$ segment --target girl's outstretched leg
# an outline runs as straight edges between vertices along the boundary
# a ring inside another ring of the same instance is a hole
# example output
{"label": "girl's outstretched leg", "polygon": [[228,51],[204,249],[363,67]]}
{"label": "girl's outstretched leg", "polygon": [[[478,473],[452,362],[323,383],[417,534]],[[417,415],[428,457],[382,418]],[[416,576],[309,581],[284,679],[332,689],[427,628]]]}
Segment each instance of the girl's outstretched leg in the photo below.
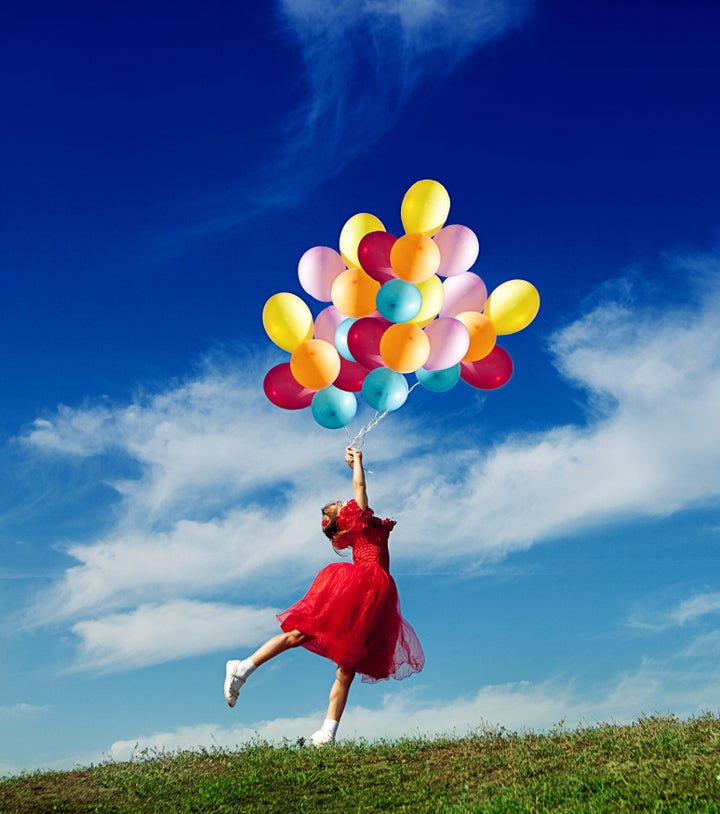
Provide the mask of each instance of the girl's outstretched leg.
{"label": "girl's outstretched leg", "polygon": [[298,630],[280,633],[266,642],[248,658],[241,660],[229,660],[226,664],[226,676],[224,686],[225,699],[230,707],[234,707],[240,690],[248,677],[262,664],[274,657],[287,650],[301,645],[312,638]]}
{"label": "girl's outstretched leg", "polygon": [[355,670],[339,666],[337,670],[336,677],[330,692],[329,703],[325,720],[321,728],[311,736],[311,743],[315,746],[321,746],[328,745],[334,742],[339,722],[345,708],[350,688],[355,675]]}

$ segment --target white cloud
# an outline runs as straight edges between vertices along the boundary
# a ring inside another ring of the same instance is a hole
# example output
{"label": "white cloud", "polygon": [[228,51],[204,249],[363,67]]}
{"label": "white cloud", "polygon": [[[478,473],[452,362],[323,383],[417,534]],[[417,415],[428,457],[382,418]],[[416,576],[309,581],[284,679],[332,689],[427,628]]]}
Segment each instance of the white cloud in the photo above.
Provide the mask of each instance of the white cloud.
{"label": "white cloud", "polygon": [[[455,435],[405,410],[373,430],[372,502],[401,521],[393,537],[393,560],[429,569],[450,562],[469,569],[553,537],[635,517],[661,517],[717,499],[720,489],[720,344],[718,259],[692,258],[696,275],[705,270],[703,297],[659,312],[649,303],[606,302],[553,336],[552,347],[560,371],[585,391],[592,406],[587,426],[560,426],[544,432],[498,439],[494,447],[476,446],[472,426],[459,427]],[[130,406],[64,409],[34,425],[25,442],[40,454],[95,455],[113,450],[135,465],[138,475],[114,483],[122,497],[104,534],[65,547],[76,564],[39,598],[30,616],[33,623],[72,621],[86,654],[101,653],[107,664],[119,664],[124,654],[105,617],[110,613],[131,613],[151,600],[160,605],[178,600],[213,601],[231,585],[242,590],[243,604],[266,603],[283,590],[302,587],[328,558],[329,548],[318,533],[316,507],[342,494],[348,474],[341,460],[345,438],[314,426],[310,418],[272,408],[262,395],[260,362],[229,367],[208,366],[196,378],[138,398]],[[678,610],[690,619],[699,605]],[[402,458],[414,446],[411,466]],[[168,631],[155,627],[159,643]]]}
{"label": "white cloud", "polygon": [[[338,734],[340,738],[373,740],[448,735],[460,737],[479,731],[492,731],[501,727],[511,732],[547,731],[559,725],[572,729],[581,726],[593,726],[603,722],[629,723],[644,715],[674,714],[680,717],[699,715],[712,708],[720,689],[720,674],[716,671],[692,677],[688,675],[683,663],[661,663],[644,660],[636,670],[614,677],[595,687],[570,681],[551,679],[539,684],[525,682],[481,687],[474,694],[440,701],[426,702],[421,689],[401,687],[384,695],[376,708],[349,703]],[[319,709],[308,715],[256,721],[235,726],[205,724],[114,742],[107,755],[114,760],[126,760],[146,749],[151,753],[176,750],[219,747],[233,748],[260,738],[273,743],[308,738],[322,720],[324,711]]]}
{"label": "white cloud", "polygon": [[[460,737],[476,732],[493,731],[501,727],[510,732],[543,732],[561,725],[569,729],[603,723],[628,724],[644,715],[671,714],[685,718],[716,711],[720,688],[716,639],[714,650],[704,650],[701,636],[689,647],[669,654],[663,659],[642,658],[635,667],[615,675],[602,676],[590,686],[586,680],[550,677],[538,684],[524,681],[479,687],[475,692],[452,698],[427,701],[423,684],[395,683],[368,688],[370,694],[379,696],[377,705],[355,703],[353,691],[339,731],[340,739],[363,739],[370,740],[446,735]],[[250,714],[240,706],[227,711],[226,721],[242,716],[243,721],[233,724],[213,722],[182,726],[168,731],[145,733],[115,741],[105,752],[71,756],[44,766],[59,770],[101,762],[106,759],[121,761],[141,756],[190,749],[236,748],[259,739],[273,743],[294,742],[313,733],[325,715],[323,707],[292,717],[248,719]],[[18,772],[24,767],[0,764],[0,773]],[[245,695],[238,704],[250,704]]]}
{"label": "white cloud", "polygon": [[276,631],[277,623],[275,616],[278,610],[270,608],[251,608],[220,603],[174,600],[161,605],[143,604],[131,612],[108,615],[97,619],[82,621],[75,624],[72,631],[83,641],[76,669],[123,670],[154,663],[163,662],[229,647],[254,645]]}
{"label": "white cloud", "polygon": [[[447,452],[441,462],[428,460],[421,491],[412,493],[413,482],[399,498],[424,554],[431,557],[439,539],[447,539],[451,550],[471,556],[497,556],[570,531],[635,517],[661,517],[717,499],[720,494],[720,423],[717,419],[720,400],[720,294],[718,258],[710,256],[703,261],[703,285],[697,288],[698,301],[659,311],[649,303],[630,306],[606,301],[554,336],[551,345],[559,370],[585,391],[594,410],[587,426],[562,426],[546,432],[502,440],[480,464],[465,451]],[[453,528],[448,528],[437,504],[449,491],[453,481]],[[439,556],[447,557],[447,548],[440,546]],[[432,478],[431,467],[437,466],[437,477]]]}

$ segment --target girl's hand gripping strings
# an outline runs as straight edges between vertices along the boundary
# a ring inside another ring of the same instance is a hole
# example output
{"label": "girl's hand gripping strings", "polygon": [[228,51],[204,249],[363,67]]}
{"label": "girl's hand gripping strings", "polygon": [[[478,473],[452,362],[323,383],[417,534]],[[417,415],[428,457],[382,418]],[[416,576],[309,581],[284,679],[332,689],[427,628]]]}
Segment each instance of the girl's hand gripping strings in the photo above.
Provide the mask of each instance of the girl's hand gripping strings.
{"label": "girl's hand gripping strings", "polygon": [[353,472],[353,485],[354,499],[363,512],[368,506],[368,502],[362,458],[362,451],[353,447],[346,448],[345,458],[346,462]]}

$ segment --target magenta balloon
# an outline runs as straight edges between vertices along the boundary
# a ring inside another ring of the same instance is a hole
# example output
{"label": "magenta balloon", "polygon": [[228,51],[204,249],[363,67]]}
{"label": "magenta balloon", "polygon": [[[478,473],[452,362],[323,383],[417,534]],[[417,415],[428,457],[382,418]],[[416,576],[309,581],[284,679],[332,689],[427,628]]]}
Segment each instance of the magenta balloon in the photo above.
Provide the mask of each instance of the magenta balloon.
{"label": "magenta balloon", "polygon": [[331,301],[331,290],[333,282],[346,268],[344,261],[338,252],[329,247],[318,246],[307,250],[302,256],[298,264],[298,276],[301,285],[306,292],[318,300],[327,302]]}
{"label": "magenta balloon", "polygon": [[430,354],[423,366],[426,370],[442,370],[452,367],[462,360],[468,350],[470,343],[470,335],[466,326],[458,320],[450,317],[441,317],[428,324],[424,329],[426,335],[430,342]]}
{"label": "magenta balloon", "polygon": [[478,238],[472,230],[462,225],[448,225],[432,236],[440,251],[441,261],[437,274],[444,277],[452,276],[466,272],[473,266],[478,257],[480,248]]}
{"label": "magenta balloon", "polygon": [[358,248],[358,258],[361,266],[368,275],[382,284],[387,281],[396,277],[390,263],[390,252],[397,239],[391,234],[384,231],[376,231],[365,235],[360,241]]}
{"label": "magenta balloon", "polygon": [[357,319],[351,327],[347,336],[348,347],[354,359],[360,364],[369,370],[375,369],[385,365],[380,354],[380,339],[391,323],[384,320],[371,317]]}
{"label": "magenta balloon", "polygon": [[509,353],[496,344],[492,351],[485,357],[475,362],[461,362],[461,377],[465,382],[478,389],[492,390],[503,386],[511,378],[513,371],[513,364]]}
{"label": "magenta balloon", "polygon": [[368,374],[369,370],[356,362],[350,361],[341,356],[341,368],[338,376],[333,383],[336,388],[348,392],[360,392],[365,378]]}
{"label": "magenta balloon", "polygon": [[315,319],[314,326],[314,338],[321,339],[334,344],[335,333],[338,326],[346,317],[339,311],[335,307],[331,305],[322,310]]}
{"label": "magenta balloon", "polygon": [[482,279],[477,275],[471,272],[466,272],[448,277],[443,282],[444,297],[443,304],[439,313],[440,317],[452,317],[465,311],[474,311],[481,312],[487,300],[487,289]]}
{"label": "magenta balloon", "polygon": [[290,410],[300,409],[310,406],[315,391],[307,389],[297,382],[293,376],[288,362],[277,365],[270,369],[264,378],[263,389],[268,399],[276,406]]}

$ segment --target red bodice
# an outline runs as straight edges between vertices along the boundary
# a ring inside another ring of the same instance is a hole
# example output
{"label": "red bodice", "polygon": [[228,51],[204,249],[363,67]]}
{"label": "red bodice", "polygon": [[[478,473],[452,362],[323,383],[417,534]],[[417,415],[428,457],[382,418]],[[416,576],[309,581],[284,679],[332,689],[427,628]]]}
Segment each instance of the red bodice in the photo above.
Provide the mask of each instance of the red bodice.
{"label": "red bodice", "polygon": [[356,501],[352,499],[343,506],[338,516],[338,528],[341,533],[337,534],[334,540],[334,547],[340,550],[351,546],[353,553],[353,563],[358,564],[374,564],[389,572],[389,554],[388,543],[389,535],[395,524],[394,520],[377,518],[369,507],[362,511]]}

